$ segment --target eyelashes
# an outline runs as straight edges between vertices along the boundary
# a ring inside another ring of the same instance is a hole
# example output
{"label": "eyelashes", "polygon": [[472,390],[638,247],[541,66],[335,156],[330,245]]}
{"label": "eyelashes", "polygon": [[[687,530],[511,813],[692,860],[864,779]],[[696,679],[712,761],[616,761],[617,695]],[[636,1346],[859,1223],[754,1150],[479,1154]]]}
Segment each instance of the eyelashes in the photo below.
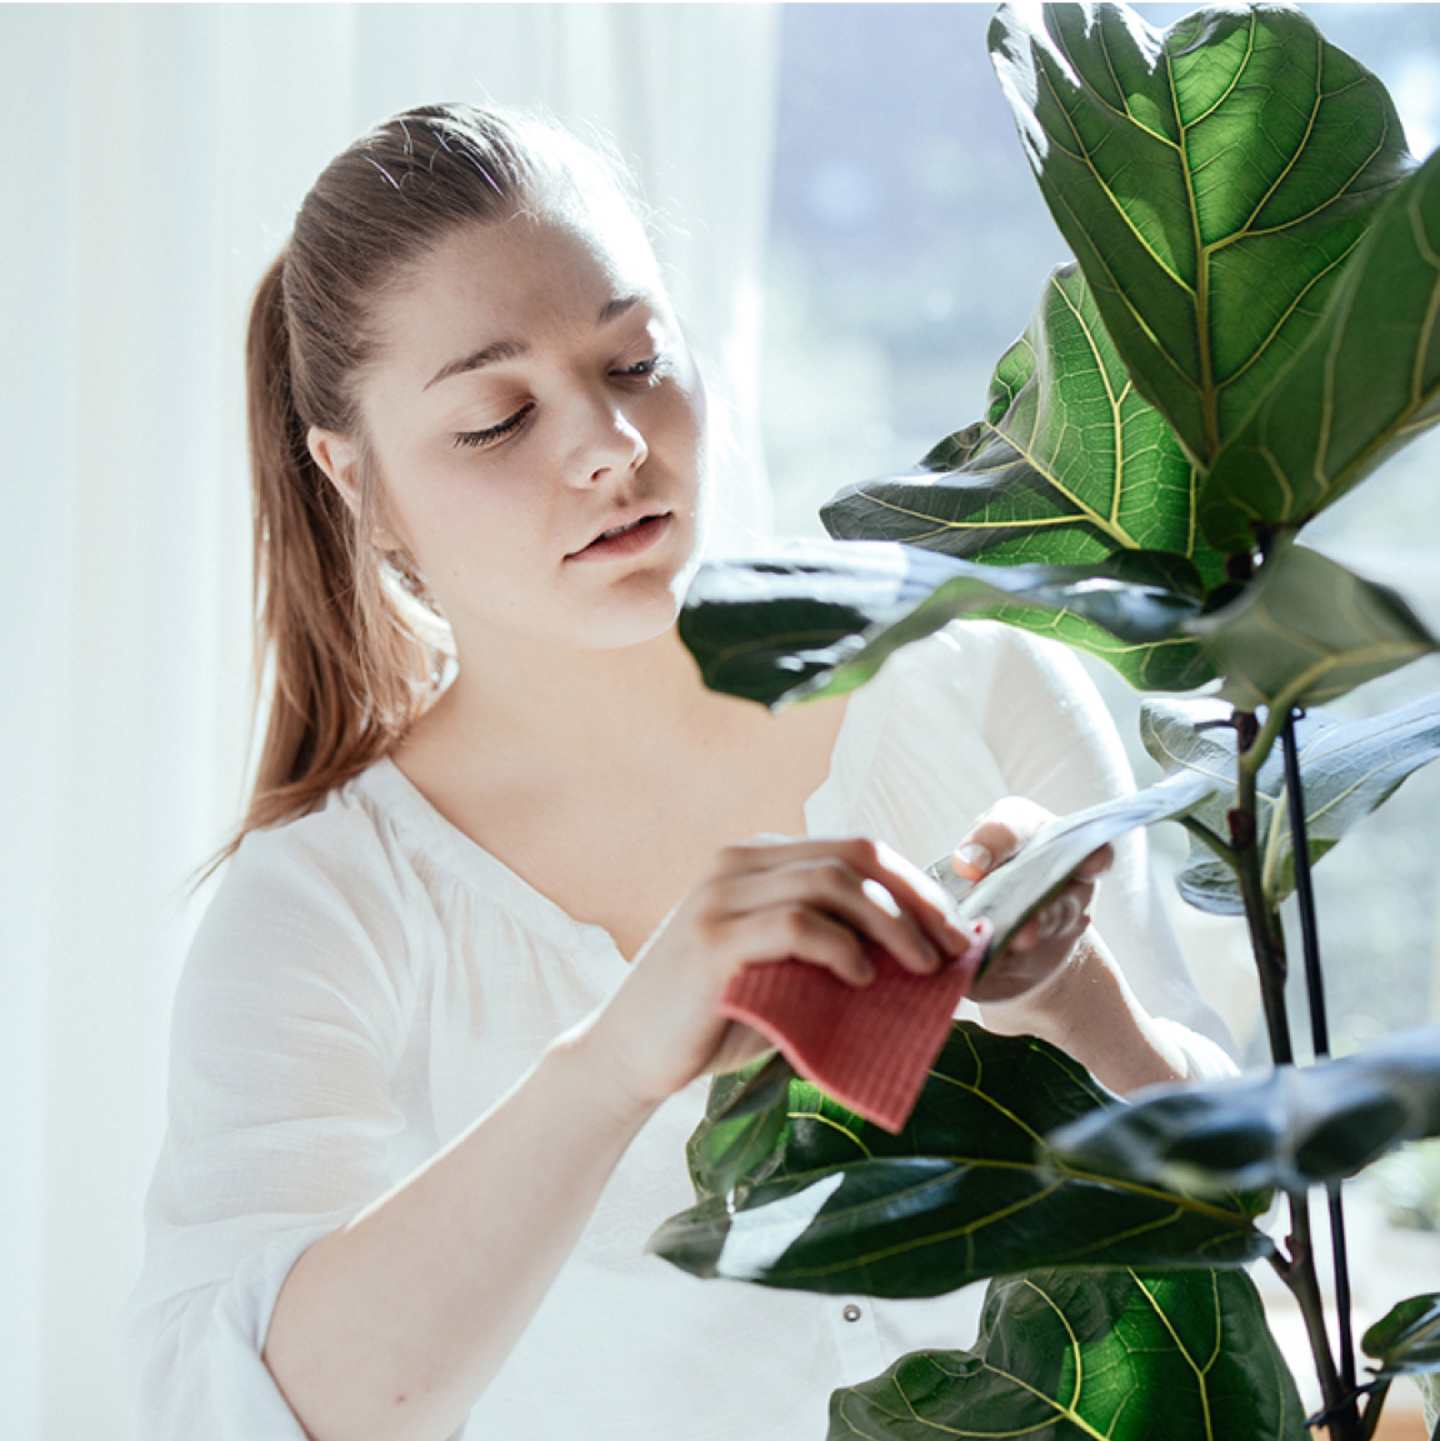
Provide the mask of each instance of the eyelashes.
{"label": "eyelashes", "polygon": [[525,417],[533,408],[532,401],[509,419],[496,426],[480,431],[457,433],[454,437],[454,445],[476,447],[489,444],[505,435],[522,423]]}
{"label": "eyelashes", "polygon": [[[481,447],[491,445],[519,427],[534,409],[534,401],[527,403],[511,417],[495,426],[481,430],[454,434],[454,446]],[[655,382],[673,372],[673,363],[668,355],[661,353],[614,373],[622,378]]]}

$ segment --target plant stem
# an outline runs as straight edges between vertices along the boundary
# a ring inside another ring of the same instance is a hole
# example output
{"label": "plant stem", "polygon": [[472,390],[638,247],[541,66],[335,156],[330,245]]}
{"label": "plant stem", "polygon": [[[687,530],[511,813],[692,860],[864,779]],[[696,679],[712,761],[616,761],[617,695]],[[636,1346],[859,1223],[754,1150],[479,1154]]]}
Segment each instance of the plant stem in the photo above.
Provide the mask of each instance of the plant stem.
{"label": "plant stem", "polygon": [[1305,1325],[1327,1414],[1335,1418],[1329,1429],[1335,1441],[1350,1441],[1358,1436],[1358,1423],[1350,1424],[1354,1411],[1352,1398],[1349,1408],[1341,1407],[1345,1392],[1331,1352],[1314,1261],[1307,1193],[1287,1192],[1291,1218],[1291,1233],[1287,1240],[1289,1255],[1284,1259],[1272,1257],[1270,1262],[1294,1296]]}
{"label": "plant stem", "polygon": [[1390,1379],[1386,1378],[1372,1384],[1366,1404],[1361,1426],[1360,1441],[1370,1441],[1378,1424],[1379,1418],[1391,1384]]}
{"label": "plant stem", "polygon": [[[1293,1051],[1285,1005],[1284,990],[1287,967],[1282,932],[1264,898],[1256,836],[1256,772],[1245,764],[1249,749],[1240,750],[1237,768],[1237,806],[1228,813],[1231,839],[1256,965],[1272,1055],[1275,1064],[1293,1064]],[[1248,735],[1253,745],[1255,731],[1254,718],[1248,713],[1236,712],[1237,736],[1242,742]]]}
{"label": "plant stem", "polygon": [[[1314,1053],[1317,1060],[1329,1055],[1328,1025],[1308,843],[1305,804],[1295,731],[1295,712],[1288,712],[1281,730],[1297,898],[1299,903],[1306,979]],[[1351,1296],[1341,1184],[1333,1181],[1327,1187],[1338,1320],[1341,1374],[1347,1394],[1353,1395],[1357,1383],[1351,1321]],[[1355,1401],[1348,1402],[1353,1414]]]}
{"label": "plant stem", "polygon": [[1181,816],[1177,818],[1182,826],[1211,850],[1214,854],[1233,868],[1236,864],[1235,850],[1202,822],[1191,816]]}
{"label": "plant stem", "polygon": [[[1259,763],[1255,748],[1266,731],[1272,739],[1279,732],[1269,716],[1263,733],[1252,713],[1237,711],[1233,717],[1237,736],[1237,803],[1227,816],[1263,1002],[1273,1061],[1277,1066],[1295,1064],[1285,998],[1287,963],[1283,928],[1277,911],[1268,904],[1263,888],[1257,839],[1256,800]],[[1272,1264],[1295,1298],[1304,1321],[1321,1388],[1332,1441],[1359,1441],[1359,1423],[1353,1400],[1344,1387],[1336,1367],[1324,1321],[1324,1312],[1314,1260],[1307,1193],[1287,1192],[1291,1219],[1288,1258],[1271,1257]]]}

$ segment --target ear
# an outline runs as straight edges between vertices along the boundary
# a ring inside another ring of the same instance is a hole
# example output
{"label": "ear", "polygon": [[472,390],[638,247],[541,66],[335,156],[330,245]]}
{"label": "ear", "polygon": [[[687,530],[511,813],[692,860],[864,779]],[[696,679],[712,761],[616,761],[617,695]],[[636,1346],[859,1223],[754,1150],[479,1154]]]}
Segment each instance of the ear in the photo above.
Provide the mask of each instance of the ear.
{"label": "ear", "polygon": [[358,454],[353,442],[335,432],[311,426],[307,433],[307,446],[315,463],[335,486],[354,516],[359,516],[359,491],[354,477]]}

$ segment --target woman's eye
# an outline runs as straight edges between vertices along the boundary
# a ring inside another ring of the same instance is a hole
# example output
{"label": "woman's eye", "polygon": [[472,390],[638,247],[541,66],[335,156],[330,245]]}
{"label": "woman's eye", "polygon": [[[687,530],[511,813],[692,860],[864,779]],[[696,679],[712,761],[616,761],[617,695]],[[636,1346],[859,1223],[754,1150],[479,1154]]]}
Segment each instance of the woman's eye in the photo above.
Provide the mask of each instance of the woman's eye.
{"label": "woman's eye", "polygon": [[670,356],[660,353],[625,369],[621,374],[643,378],[657,377],[669,374],[671,367]]}
{"label": "woman's eye", "polygon": [[533,408],[533,402],[528,404],[510,418],[496,426],[473,432],[458,433],[454,437],[454,445],[459,446],[482,446],[497,440],[516,428]]}
{"label": "woman's eye", "polygon": [[[454,437],[454,446],[481,447],[491,444],[517,428],[534,408],[532,401],[514,415],[499,425],[478,431],[457,433]],[[657,380],[671,373],[673,365],[670,357],[662,352],[613,373],[626,378],[650,380]]]}

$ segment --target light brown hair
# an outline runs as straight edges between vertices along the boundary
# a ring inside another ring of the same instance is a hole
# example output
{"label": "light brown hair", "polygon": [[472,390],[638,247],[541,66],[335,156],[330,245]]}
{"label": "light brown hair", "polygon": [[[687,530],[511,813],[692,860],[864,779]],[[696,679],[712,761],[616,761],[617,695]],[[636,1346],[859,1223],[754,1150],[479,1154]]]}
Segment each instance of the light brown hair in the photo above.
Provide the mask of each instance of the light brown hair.
{"label": "light brown hair", "polygon": [[[252,750],[267,670],[273,682],[263,744],[243,820],[192,880],[191,894],[237,849],[247,834],[314,811],[329,792],[391,750],[432,702],[456,659],[453,635],[405,547],[359,406],[360,381],[380,357],[377,305],[403,289],[435,247],[461,226],[497,223],[540,206],[621,215],[644,230],[653,217],[615,146],[597,131],[582,139],[541,111],[448,103],[407,109],[369,130],[329,163],[304,198],[287,241],[258,284],[250,304],[245,360],[248,445],[252,487],[254,652],[247,756]],[[356,447],[356,513],[311,457],[306,435],[311,425],[352,437]],[[382,553],[374,538],[382,527],[403,542]]]}

